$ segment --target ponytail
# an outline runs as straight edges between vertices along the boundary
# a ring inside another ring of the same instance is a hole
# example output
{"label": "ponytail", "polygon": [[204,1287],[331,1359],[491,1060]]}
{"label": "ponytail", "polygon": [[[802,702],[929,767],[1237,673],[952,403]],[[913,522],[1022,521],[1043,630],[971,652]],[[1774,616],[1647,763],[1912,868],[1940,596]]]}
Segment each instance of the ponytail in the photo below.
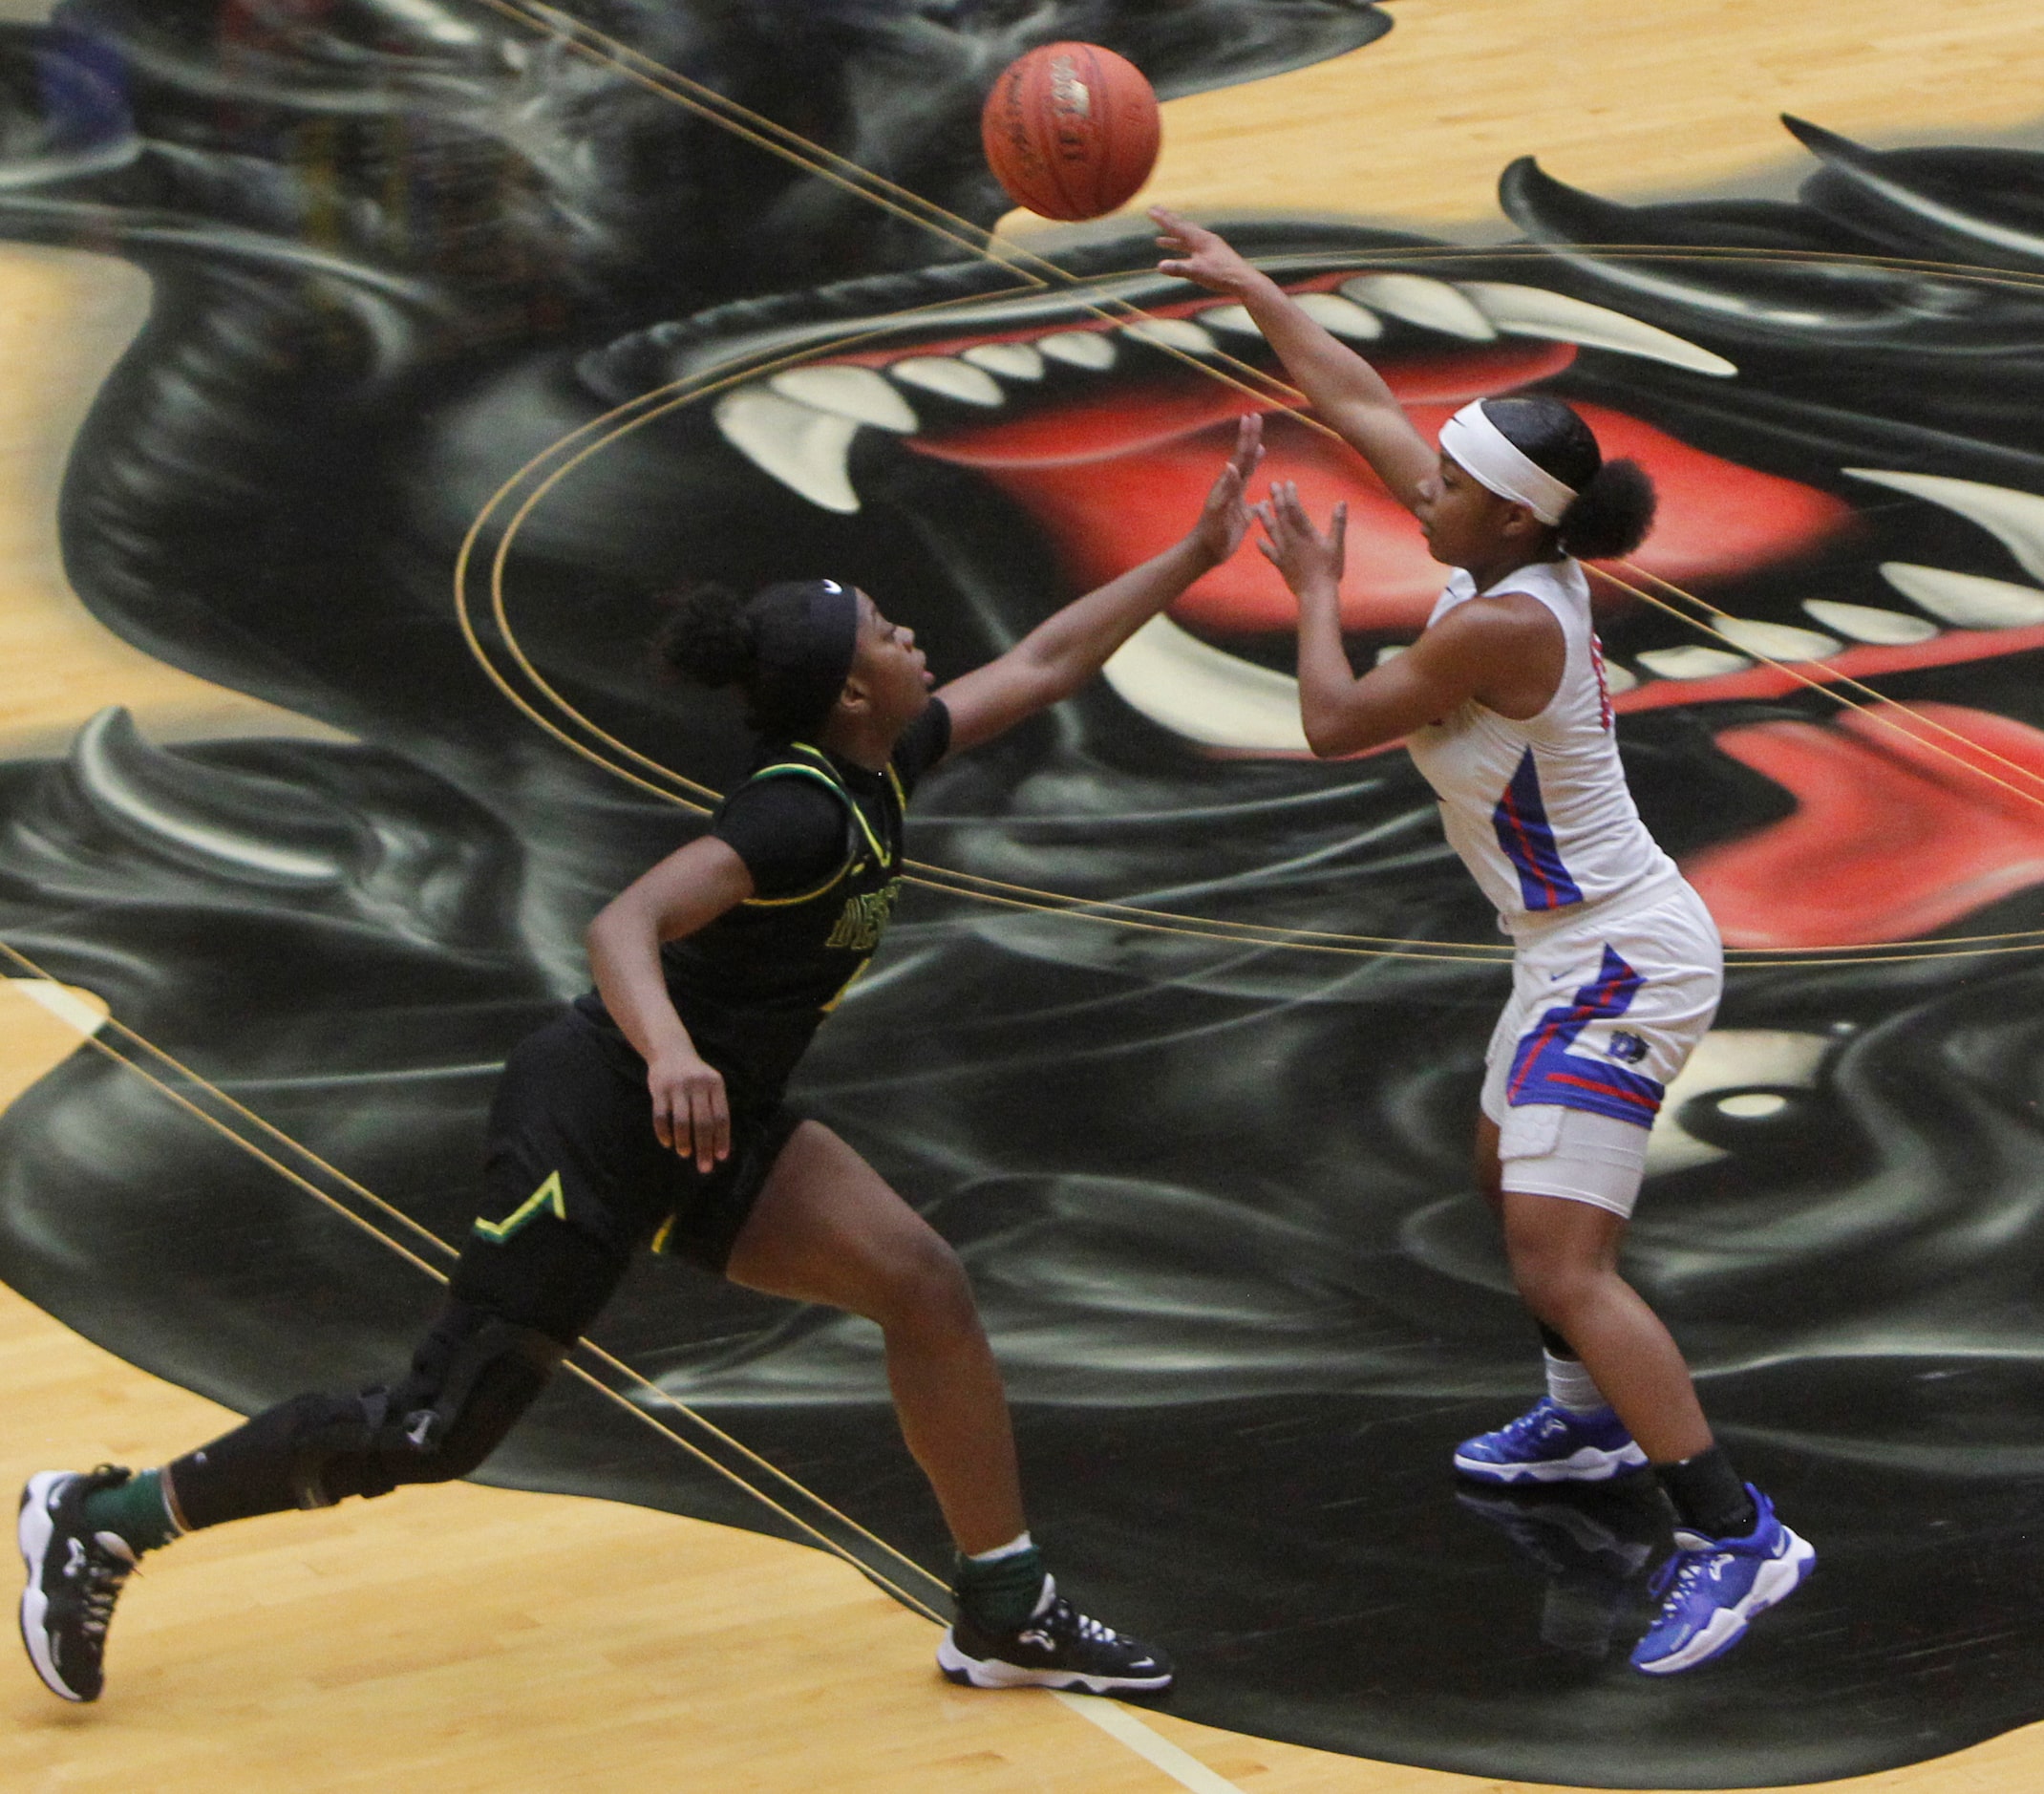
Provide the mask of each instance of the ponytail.
{"label": "ponytail", "polygon": [[1631,459],[1606,463],[1593,433],[1572,407],[1543,394],[1483,400],[1484,415],[1533,463],[1577,493],[1555,527],[1562,551],[1577,559],[1606,559],[1630,554],[1645,539],[1656,515],[1657,496],[1649,475]]}
{"label": "ponytail", "polygon": [[749,726],[763,732],[798,737],[820,729],[835,706],[853,661],[859,615],[857,597],[851,588],[830,579],[776,583],[743,601],[728,587],[709,583],[671,595],[672,613],[655,636],[654,651],[665,667],[707,688],[736,686],[747,699]]}
{"label": "ponytail", "polygon": [[1650,478],[1635,460],[1628,459],[1602,463],[1562,516],[1557,532],[1562,549],[1572,558],[1593,560],[1629,555],[1646,539],[1657,510],[1657,495]]}

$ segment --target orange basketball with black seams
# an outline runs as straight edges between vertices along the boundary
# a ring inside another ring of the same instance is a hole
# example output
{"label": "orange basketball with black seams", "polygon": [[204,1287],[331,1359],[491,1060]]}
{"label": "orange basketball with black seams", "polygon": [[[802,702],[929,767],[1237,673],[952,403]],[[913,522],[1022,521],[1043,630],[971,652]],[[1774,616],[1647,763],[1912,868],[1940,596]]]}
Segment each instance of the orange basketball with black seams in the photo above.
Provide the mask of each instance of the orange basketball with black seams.
{"label": "orange basketball with black seams", "polygon": [[1059,42],[1034,49],[1004,69],[983,107],[982,142],[990,167],[1015,203],[1051,220],[1075,221],[1099,217],[1124,204],[1140,187],[1153,169],[1160,139],[1160,117],[1154,91],[1139,69],[1110,50],[1081,42]]}

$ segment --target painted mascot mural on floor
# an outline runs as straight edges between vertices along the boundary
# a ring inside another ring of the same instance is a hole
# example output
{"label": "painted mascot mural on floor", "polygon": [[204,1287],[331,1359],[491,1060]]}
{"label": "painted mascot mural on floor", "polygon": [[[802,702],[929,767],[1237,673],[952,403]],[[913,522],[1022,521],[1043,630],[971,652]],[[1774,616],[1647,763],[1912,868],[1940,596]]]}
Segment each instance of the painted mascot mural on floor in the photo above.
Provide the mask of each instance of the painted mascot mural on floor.
{"label": "painted mascot mural on floor", "polygon": [[[1628,1677],[1622,1650],[1660,1522],[1621,1491],[1563,1507],[1457,1499],[1446,1452],[1528,1386],[1532,1353],[1464,1159],[1502,947],[1402,753],[1320,765],[1300,751],[1283,588],[1246,553],[1125,650],[1100,687],[926,785],[911,849],[938,869],[806,1063],[798,1100],[849,1137],[965,1250],[1010,1378],[1041,1525],[1107,1609],[1181,1656],[1180,1712],[1240,1730],[1483,1775],[1661,1785],[1815,1781],[1922,1758],[2039,1718],[2038,1588],[2035,1247],[2044,1225],[2037,869],[2044,862],[2044,157],[2006,147],[1876,152],[1791,120],[1810,165],[1795,198],[1615,206],[1514,162],[1501,180],[1514,240],[1471,249],[1338,217],[1217,219],[1437,422],[1471,396],[1539,387],[1565,395],[1661,483],[1663,519],[1638,565],[1701,600],[1600,599],[1627,764],[1646,820],[1709,898],[1737,956],[1719,1027],[1669,1101],[1630,1252],[1633,1273],[1680,1335],[1740,1457],[1824,1545],[1825,1572],[1756,1648],[1675,1687]],[[573,18],[651,60],[629,68],[494,7],[445,0],[75,0],[0,38],[0,235],[127,259],[153,280],[150,321],[100,393],[68,469],[61,529],[72,584],[105,625],[166,662],[330,724],[353,737],[153,745],[117,711],[94,718],[63,758],[0,765],[0,927],[15,948],[445,1239],[472,1215],[484,1109],[504,1050],[586,981],[580,931],[602,900],[701,825],[660,791],[728,783],[745,748],[733,708],[656,683],[645,652],[668,587],[831,572],[916,627],[940,675],[991,652],[1187,513],[1244,395],[1206,370],[1269,358],[1229,307],[1155,274],[1148,230],[1118,222],[1034,241],[1052,274],[1035,282],[738,136],[638,75],[669,67],[984,228],[1005,208],[977,157],[976,109],[994,70],[1034,43],[1083,36],[1132,56],[1169,97],[1360,49],[1390,20],[1349,0],[1083,0],[1030,8],[962,0],[576,0]],[[0,1121],[0,1277],[99,1343],[236,1409],[391,1370],[433,1301],[428,1280],[115,1064],[79,1055]],[[940,1532],[884,1412],[877,1334],[650,1263],[639,1266],[601,1334],[607,1345],[929,1563]],[[491,1463],[490,1478],[771,1527],[771,1517],[585,1391],[557,1389]],[[1273,414],[1270,473],[1351,504],[1350,644],[1359,665],[1417,633],[1440,573],[1355,458]],[[505,483],[578,430],[595,446],[508,528]]]}

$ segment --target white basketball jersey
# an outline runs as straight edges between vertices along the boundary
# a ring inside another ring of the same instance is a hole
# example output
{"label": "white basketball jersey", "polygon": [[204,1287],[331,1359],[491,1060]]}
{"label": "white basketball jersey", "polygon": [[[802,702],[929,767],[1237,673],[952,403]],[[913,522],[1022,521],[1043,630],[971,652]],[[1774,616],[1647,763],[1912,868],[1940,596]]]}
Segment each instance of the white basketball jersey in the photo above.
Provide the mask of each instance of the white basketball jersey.
{"label": "white basketball jersey", "polygon": [[[1544,605],[1561,624],[1566,646],[1565,667],[1554,697],[1540,714],[1523,721],[1507,718],[1471,700],[1408,737],[1412,757],[1438,797],[1447,838],[1497,908],[1506,932],[1632,888],[1654,889],[1678,873],[1638,817],[1617,752],[1600,644],[1592,629],[1587,580],[1576,560],[1522,566],[1484,594],[1527,593]],[[1471,574],[1458,568],[1431,614],[1429,625],[1477,594]]]}

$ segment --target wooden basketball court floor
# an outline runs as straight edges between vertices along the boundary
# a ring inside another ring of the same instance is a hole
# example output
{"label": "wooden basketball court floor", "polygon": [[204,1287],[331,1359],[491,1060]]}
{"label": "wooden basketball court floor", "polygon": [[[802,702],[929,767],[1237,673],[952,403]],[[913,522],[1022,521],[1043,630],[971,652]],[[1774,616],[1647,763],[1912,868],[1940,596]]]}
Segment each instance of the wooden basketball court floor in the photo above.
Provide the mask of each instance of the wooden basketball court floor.
{"label": "wooden basketball court floor", "polygon": [[[1436,1794],[1522,1786],[1342,1758],[1195,1725],[1160,1713],[951,1689],[933,1674],[933,1632],[830,1558],[747,1533],[608,1504],[459,1485],[224,1529],[153,1560],[123,1600],[105,1702],[73,1709],[49,1698],[18,1655],[0,1677],[0,1789],[706,1789],[1307,1790]],[[1793,159],[1776,117],[1788,110],[1876,144],[2015,139],[2044,123],[2044,23],[2029,0],[1394,0],[1395,32],[1383,44],[1306,71],[1172,103],[1162,161],[1144,197],[1189,208],[1336,206],[1439,235],[1496,228],[1495,182],[1504,161],[1530,152],[1559,178],[1612,198],[1777,189]],[[124,265],[79,251],[0,248],[0,747],[11,759],[56,752],[90,715],[120,703],[160,741],[318,731],[315,725],[160,666],[98,627],[68,591],[55,548],[54,500],[69,443],[91,396],[145,315],[147,283]],[[0,1290],[0,1486],[52,1464],[154,1463],[229,1422],[226,1412],[118,1361]],[[1850,1784],[1883,1794],[2015,1794],[2044,1781],[2044,1726]],[[0,993],[0,1102],[81,1046],[77,1028],[12,986]],[[0,18],[43,17],[38,0],[0,0]]]}

